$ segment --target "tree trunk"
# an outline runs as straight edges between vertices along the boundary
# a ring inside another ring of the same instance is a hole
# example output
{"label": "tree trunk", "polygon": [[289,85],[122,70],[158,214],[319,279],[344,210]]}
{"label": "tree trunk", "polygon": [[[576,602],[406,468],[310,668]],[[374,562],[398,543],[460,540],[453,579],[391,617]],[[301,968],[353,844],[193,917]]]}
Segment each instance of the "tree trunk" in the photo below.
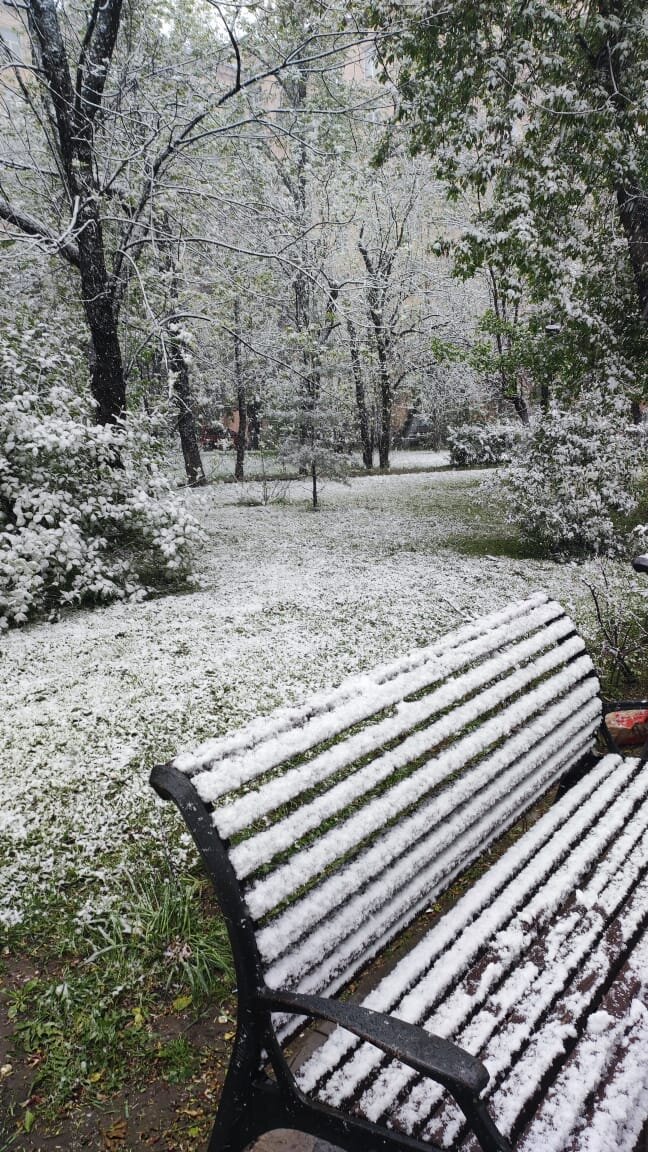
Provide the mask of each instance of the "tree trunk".
{"label": "tree trunk", "polygon": [[234,302],[234,321],[235,325],[234,338],[234,365],[238,412],[239,421],[236,442],[235,479],[243,482],[247,431],[247,402],[241,355],[241,347],[239,331],[240,323],[240,304],[237,297]]}
{"label": "tree trunk", "polygon": [[173,389],[174,403],[178,414],[177,425],[180,438],[187,478],[191,487],[204,486],[206,481],[201,458],[191,397],[189,370],[182,346],[177,340],[172,340],[168,352],[169,369],[173,375]]}
{"label": "tree trunk", "polygon": [[312,505],[315,510],[318,506],[317,474],[316,461],[314,451],[311,462],[312,493]]}
{"label": "tree trunk", "polygon": [[389,350],[383,325],[383,312],[382,307],[371,307],[371,317],[374,329],[379,365],[379,381],[380,395],[379,418],[378,452],[380,469],[386,471],[389,467],[389,459],[391,440],[391,428],[393,393],[392,383],[389,370],[388,358]]}
{"label": "tree trunk", "polygon": [[515,410],[523,425],[528,426],[530,421],[528,406],[523,396],[519,392],[512,396],[512,402]]}
{"label": "tree trunk", "polygon": [[260,398],[256,397],[247,404],[247,412],[249,439],[249,446],[251,450],[258,451],[260,446],[260,423],[261,403]]}
{"label": "tree trunk", "polygon": [[391,382],[387,370],[381,366],[380,389],[380,421],[378,445],[379,466],[381,470],[389,470],[390,463],[389,458],[390,454],[391,436],[392,396]]}
{"label": "tree trunk", "polygon": [[[499,361],[499,368],[500,388],[502,397],[505,402],[510,401],[517,415],[524,425],[529,425],[530,419],[528,406],[521,391],[518,379],[511,380],[509,371],[504,368],[505,356],[511,352],[511,338],[507,337],[505,348],[503,335],[501,331],[496,331],[494,338]],[[488,264],[489,280],[489,289],[495,317],[502,324],[506,323],[508,319],[506,301],[501,299],[496,271],[492,266]],[[514,323],[517,323],[517,306],[514,311]]]}
{"label": "tree trunk", "polygon": [[93,397],[96,403],[96,422],[102,425],[115,424],[124,419],[126,414],[126,391],[121,350],[118,337],[118,324],[112,313],[111,302],[94,300],[89,307],[85,295],[83,301],[91,337],[90,375],[90,384]]}
{"label": "tree trunk", "polygon": [[[302,448],[309,444],[313,437],[314,387],[312,377],[312,369],[310,353],[305,342],[303,353],[304,370],[299,391],[299,443]],[[308,287],[304,274],[300,271],[296,276],[294,282],[295,306],[295,329],[300,335],[308,332],[310,321],[310,301]],[[306,465],[302,463],[300,467],[300,473],[305,475],[308,470]]]}
{"label": "tree trunk", "polygon": [[118,335],[118,309],[115,303],[104,257],[102,228],[95,201],[89,200],[79,212],[78,263],[80,275],[83,306],[91,337],[91,391],[96,404],[96,419],[99,424],[115,424],[126,416],[126,388],[121,350]]}
{"label": "tree trunk", "polygon": [[634,187],[617,187],[616,195],[620,218],[627,241],[643,322],[648,322],[648,195],[635,185]]}
{"label": "tree trunk", "polygon": [[[627,242],[642,320],[648,324],[648,191],[637,182],[640,177],[627,175],[626,179],[621,179],[615,188],[616,197],[620,220]],[[598,0],[598,12],[607,20],[614,16],[617,30],[597,55],[595,65],[599,80],[607,92],[611,104],[616,112],[619,124],[623,126],[627,112],[627,97],[624,93],[623,55],[619,50],[620,43],[629,33],[627,5],[621,0]]]}
{"label": "tree trunk", "polygon": [[96,420],[102,424],[115,424],[126,416],[126,387],[118,333],[119,308],[115,296],[115,284],[107,269],[100,209],[100,195],[95,177],[94,126],[101,109],[104,87],[120,26],[122,0],[108,0],[96,5],[87,27],[74,88],[65,44],[59,20],[60,5],[54,0],[33,0],[26,6],[36,72],[47,93],[44,101],[49,127],[55,135],[60,161],[59,169],[66,192],[78,210],[74,224],[77,251],[73,261],[80,273],[82,301],[91,337],[91,391],[96,404]]}
{"label": "tree trunk", "polygon": [[371,470],[373,466],[373,435],[366,404],[366,396],[362,374],[356,328],[351,320],[347,317],[347,327],[349,334],[352,369],[354,378],[356,403],[358,414],[363,464],[367,470]]}

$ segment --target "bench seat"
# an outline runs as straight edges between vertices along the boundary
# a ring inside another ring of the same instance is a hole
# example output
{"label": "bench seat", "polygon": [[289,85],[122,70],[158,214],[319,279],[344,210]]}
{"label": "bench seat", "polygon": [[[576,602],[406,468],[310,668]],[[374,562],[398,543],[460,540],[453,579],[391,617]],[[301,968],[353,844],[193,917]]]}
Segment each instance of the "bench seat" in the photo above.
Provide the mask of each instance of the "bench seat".
{"label": "bench seat", "polygon": [[[394,1015],[452,1040],[484,1062],[491,1076],[487,1097],[491,1117],[521,1152],[567,1152],[571,1150],[633,1152],[648,1114],[648,770],[635,761],[608,754],[498,860],[363,1001],[365,1007]],[[446,1148],[464,1136],[460,1146],[474,1152],[480,1147],[466,1130],[463,1115],[444,1090],[338,1028],[296,1073],[299,1088],[325,1102]]]}

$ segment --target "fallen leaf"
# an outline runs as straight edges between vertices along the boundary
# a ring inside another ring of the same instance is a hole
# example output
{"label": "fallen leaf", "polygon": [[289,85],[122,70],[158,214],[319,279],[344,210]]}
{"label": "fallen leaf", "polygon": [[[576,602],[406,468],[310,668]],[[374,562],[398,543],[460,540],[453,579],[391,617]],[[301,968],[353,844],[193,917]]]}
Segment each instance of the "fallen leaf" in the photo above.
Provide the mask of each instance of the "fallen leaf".
{"label": "fallen leaf", "polygon": [[138,1007],[133,1010],[133,1016],[132,1023],[129,1025],[133,1030],[138,1031],[142,1029],[145,1021],[145,1017],[141,1007]]}
{"label": "fallen leaf", "polygon": [[188,995],[182,995],[178,997],[173,1001],[172,1006],[174,1010],[179,1012],[183,1011],[191,1005],[192,1001],[192,997],[189,993]]}
{"label": "fallen leaf", "polygon": [[126,1121],[122,1119],[113,1123],[110,1128],[106,1129],[103,1134],[104,1142],[109,1145],[113,1143],[122,1143],[126,1137],[127,1131]]}

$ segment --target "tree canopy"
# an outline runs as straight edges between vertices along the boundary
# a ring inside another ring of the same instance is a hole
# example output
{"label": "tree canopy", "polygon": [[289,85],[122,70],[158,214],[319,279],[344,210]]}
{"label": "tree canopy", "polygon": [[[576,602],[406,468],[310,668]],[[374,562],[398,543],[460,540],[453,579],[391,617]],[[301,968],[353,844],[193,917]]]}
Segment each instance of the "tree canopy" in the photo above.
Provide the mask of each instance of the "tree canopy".
{"label": "tree canopy", "polygon": [[[532,329],[544,360],[574,385],[594,374],[623,382],[635,400],[645,391],[648,320],[648,27],[643,0],[486,0],[478,5],[466,0],[374,0],[369,16],[378,33],[384,78],[399,90],[399,118],[409,126],[413,151],[426,152],[453,196],[468,195],[473,207],[473,220],[454,247],[458,266],[466,275],[483,266],[496,275],[503,298],[517,302],[525,291],[537,308]],[[547,351],[546,327],[550,328],[552,347]]]}

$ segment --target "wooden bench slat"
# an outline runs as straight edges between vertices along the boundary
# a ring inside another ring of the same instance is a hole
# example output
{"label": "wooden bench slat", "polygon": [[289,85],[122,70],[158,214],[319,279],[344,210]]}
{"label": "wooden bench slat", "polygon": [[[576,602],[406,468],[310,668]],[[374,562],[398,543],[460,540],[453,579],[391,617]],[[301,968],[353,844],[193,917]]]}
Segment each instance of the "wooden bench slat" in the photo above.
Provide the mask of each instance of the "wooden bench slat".
{"label": "wooden bench slat", "polygon": [[[480,689],[573,634],[573,624],[565,616],[516,643],[511,642],[505,651],[444,682],[441,686],[416,700],[397,704],[395,713],[377,722],[274,779],[268,781],[216,811],[214,821],[221,835],[229,838],[256,822],[361,758],[380,751],[387,744],[473,695]],[[317,801],[301,808],[298,813],[254,837],[254,859],[267,860],[295,839],[295,831],[301,835],[355,796],[346,780],[337,789],[341,801],[330,809],[331,793],[326,794],[327,805]],[[245,876],[250,869],[246,863],[252,847],[246,843],[232,853],[238,875]],[[563,660],[584,651],[584,643],[574,636],[563,654]],[[391,763],[389,757],[379,756],[370,765],[378,777],[378,765],[389,772]],[[433,681],[427,676],[407,685],[413,692],[429,687]],[[407,746],[402,743],[392,764],[407,763]],[[429,728],[422,750],[433,746],[436,734]],[[465,655],[460,666],[471,664],[473,658]],[[453,734],[453,728],[446,725],[446,734]],[[359,782],[355,788],[361,792],[364,786]],[[519,624],[526,629],[527,620],[523,619]]]}
{"label": "wooden bench slat", "polygon": [[[231,858],[239,878],[244,878],[256,868],[292,846],[305,833],[322,825],[399,770],[428,753],[450,737],[458,738],[463,729],[532,682],[583,653],[584,647],[579,637],[565,638],[570,623],[563,619],[550,629],[552,648],[539,657],[538,652],[546,647],[544,632],[514,647],[502,657],[487,662],[456,680],[450,681],[426,697],[401,707],[397,715],[375,726],[376,731],[364,732],[329,750],[285,781],[284,803],[293,800],[315,780],[319,783],[344,766],[349,766],[360,757],[377,751],[390,741],[427,722],[426,727],[407,736],[394,748],[384,754],[376,754],[369,764],[348,774],[343,780],[285,818],[232,848]],[[258,820],[264,808],[266,788],[243,800],[231,820],[231,807],[225,813],[215,812],[214,821],[223,837],[241,829],[239,817],[243,807],[246,818]],[[496,684],[482,692],[478,689],[497,680]],[[525,663],[531,656],[535,656],[533,663]]]}
{"label": "wooden bench slat", "polygon": [[[519,1152],[597,1152],[611,1148],[616,1152],[632,1152],[648,1118],[648,1010],[638,997],[645,989],[648,966],[648,936],[644,936],[601,1003],[599,1011],[592,1016],[581,1039],[518,1142]],[[563,1128],[563,1142],[557,1145],[556,1136]]]}
{"label": "wooden bench slat", "polygon": [[[299,934],[312,925],[307,910],[298,905],[284,913],[284,923],[290,927],[291,949],[286,960],[278,960],[267,969],[266,980],[273,986],[292,986],[297,979],[300,991],[316,991],[330,985],[331,969],[322,967],[322,958],[335,951],[337,963],[361,953],[378,933],[381,941],[394,915],[388,908],[385,919],[381,918],[380,908],[399,885],[411,884],[401,902],[415,912],[433,900],[435,895],[487,839],[502,834],[524,808],[537,789],[547,789],[564,768],[579,758],[599,719],[596,701],[589,701],[582,714],[563,721],[573,706],[567,701],[544,716],[545,738],[528,754],[512,761],[512,769],[492,779],[491,764],[481,764],[472,777],[458,781],[449,791],[446,807],[444,794],[407,822],[409,849],[402,859],[390,866],[388,879],[382,876],[380,846],[363,856],[363,873],[349,877],[343,872],[325,882],[327,906],[336,903],[341,910],[327,917],[326,924],[299,943]],[[484,790],[484,782],[490,778],[490,799],[499,795],[500,803],[478,821],[467,812],[444,824],[443,820],[452,810],[452,800],[464,792]],[[259,934],[260,947],[280,948],[270,926]],[[421,830],[437,832],[433,850],[427,838],[421,841]],[[353,882],[360,878],[366,886],[353,896]],[[471,833],[461,853],[457,841],[461,833],[466,841],[466,829]],[[303,973],[314,970],[317,981],[303,980]]]}
{"label": "wooden bench slat", "polygon": [[[574,984],[555,1004],[533,1036],[523,1055],[516,1060],[503,1085],[491,1097],[494,1112],[505,1129],[515,1122],[531,1089],[530,1076],[532,1072],[536,1084],[544,1071],[550,1072],[553,1062],[562,1056],[565,1036],[573,1035],[574,1029],[586,1016],[596,1002],[597,994],[604,986],[607,978],[613,973],[619,946],[619,933],[630,931],[638,924],[645,924],[648,914],[648,882],[644,879],[636,888],[627,908],[622,908],[617,922],[610,925],[598,947],[579,968],[574,969]],[[648,862],[648,837],[643,844],[643,868]],[[566,1012],[570,1012],[568,1028],[565,1033]],[[589,931],[595,933],[595,925]]]}
{"label": "wooden bench slat", "polygon": [[[306,882],[322,873],[339,858],[352,850],[400,813],[417,803],[450,774],[462,770],[468,762],[483,753],[494,743],[503,739],[512,731],[524,725],[529,748],[537,741],[532,720],[541,709],[570,691],[592,673],[589,656],[582,656],[481,724],[476,731],[470,732],[340,824],[324,834],[310,846],[294,854],[288,862],[246,890],[246,902],[253,919],[259,919],[303,886]],[[515,683],[500,682],[471,703],[470,712],[475,719],[512,694],[516,685],[525,684],[527,669],[507,678]],[[552,665],[548,654],[547,659],[536,662],[545,669]],[[591,681],[591,696],[596,694],[597,684]],[[322,913],[321,901],[318,897],[318,916]],[[406,843],[401,827],[400,843]],[[383,866],[389,861],[385,852]],[[470,723],[466,715],[462,723]]]}
{"label": "wooden bench slat", "polygon": [[[614,816],[622,821],[634,802],[627,795],[628,784],[637,773],[637,762],[620,761],[618,757],[607,757],[597,769],[594,790],[588,777],[571,791],[530,830],[473,887],[454,908],[364,1001],[365,1005],[376,1010],[393,1012],[414,1024],[430,1018],[431,1011],[495,934],[502,931],[519,908],[526,908],[531,897],[564,860],[575,884],[615,832]],[[324,1095],[328,1102],[337,1104],[352,1095],[360,1084],[380,1064],[380,1054],[335,1033],[299,1072],[299,1083],[308,1091],[326,1075],[330,1075]],[[554,912],[561,887],[553,885],[553,905],[539,897],[545,919]],[[341,1064],[347,1053],[357,1047],[355,1054]],[[606,823],[596,818],[606,812]],[[393,1084],[396,1094],[404,1086]],[[565,872],[562,884],[569,883]],[[341,1065],[339,1074],[332,1070]],[[580,802],[588,797],[587,806]]]}
{"label": "wooden bench slat", "polygon": [[[334,692],[322,693],[300,707],[279,710],[267,717],[253,722],[234,734],[205,742],[192,752],[179,755],[172,762],[173,766],[191,776],[203,800],[211,802],[296,755],[303,753],[396,702],[422,686],[453,671],[455,661],[468,663],[506,643],[512,638],[564,614],[562,607],[541,592],[526,600],[515,602],[504,609],[472,622],[425,648],[416,649],[401,660],[380,666],[369,673],[349,678]],[[223,760],[227,760],[227,773],[220,774],[212,770]]]}
{"label": "wooden bench slat", "polygon": [[[622,863],[613,847],[614,862],[606,858],[600,871],[605,874],[607,893],[596,905],[585,895],[586,912],[580,902],[573,902],[545,932],[537,925],[531,941],[520,950],[519,958],[524,960],[523,980],[514,969],[501,986],[487,996],[480,987],[481,1009],[461,1031],[444,1027],[444,1019],[452,1011],[448,1003],[433,1019],[431,1029],[448,1034],[469,1051],[477,1052],[486,1063],[495,1085],[505,1076],[504,1084],[491,1096],[493,1111],[502,1130],[509,1131],[523,1110],[530,1089],[562,1057],[564,1041],[573,1035],[618,962],[620,951],[619,933],[631,932],[648,918],[648,886],[643,876],[648,865],[648,803],[634,821],[634,836],[625,838],[625,850],[634,838],[634,843]],[[418,1108],[419,1123],[433,1107],[433,1097],[423,1089],[413,1094],[401,1117],[410,1131]],[[463,1124],[463,1118],[447,1103],[434,1125],[425,1131],[430,1139],[442,1130],[450,1140]],[[497,937],[490,952],[491,960],[497,952]],[[488,965],[489,953],[480,963]]]}

